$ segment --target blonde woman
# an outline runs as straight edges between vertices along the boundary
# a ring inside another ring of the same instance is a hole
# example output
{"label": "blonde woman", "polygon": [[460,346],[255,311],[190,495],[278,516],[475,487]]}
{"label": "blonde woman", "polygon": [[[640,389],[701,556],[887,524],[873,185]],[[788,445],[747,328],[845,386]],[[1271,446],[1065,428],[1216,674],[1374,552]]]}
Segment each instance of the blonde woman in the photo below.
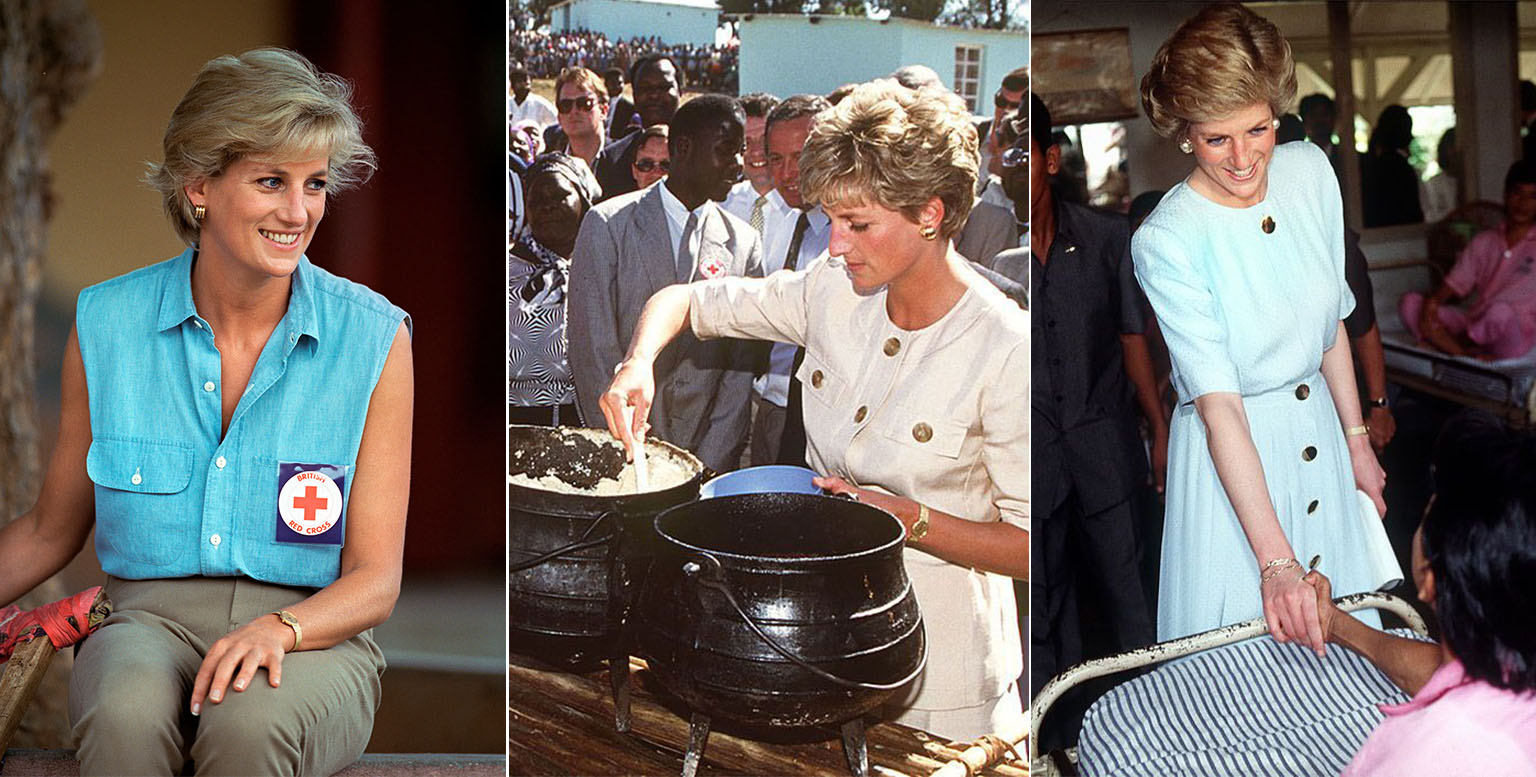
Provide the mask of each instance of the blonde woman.
{"label": "blonde woman", "polygon": [[1306,141],[1275,146],[1276,119],[1294,100],[1296,81],[1290,47],[1273,24],[1236,3],[1207,6],[1163,43],[1141,85],[1143,104],[1153,128],[1193,158],[1194,170],[1166,194],[1133,238],[1133,261],[1169,346],[1180,404],[1171,423],[1166,518],[1158,612],[1158,635],[1164,640],[1263,615],[1275,639],[1299,642],[1320,653],[1324,646],[1313,590],[1301,579],[1317,556],[1342,595],[1380,586],[1368,570],[1356,488],[1368,495],[1381,514],[1383,477],[1362,422],[1347,336],[1339,323],[1355,306],[1344,277],[1344,233],[1339,189],[1325,154]]}
{"label": "blonde woman", "polygon": [[[931,657],[924,673],[900,702],[898,721],[948,737],[972,739],[1023,713],[1013,682],[1023,667],[1010,578],[1028,577],[1028,316],[971,268],[952,246],[972,205],[978,163],[977,136],[959,99],[943,90],[910,90],[888,80],[861,86],[837,106],[819,115],[800,157],[801,189],[808,202],[820,203],[832,221],[829,254],[798,271],[781,271],[765,279],[731,278],[668,287],[650,298],[626,357],[601,403],[611,432],[628,442],[644,429],[654,390],[652,364],[658,352],[687,325],[699,337],[742,337],[791,343],[805,348],[797,376],[802,385],[808,460],[823,488],[852,496],[893,513],[908,529],[906,566],[924,614]],[[621,421],[625,404],[636,408],[632,428]]]}
{"label": "blonde woman", "polygon": [[209,61],[178,105],[165,134],[163,162],[150,166],[172,226],[189,247],[179,256],[84,290],[63,364],[60,432],[40,497],[32,510],[0,529],[0,602],[11,601],[66,565],[92,530],[115,612],[79,647],[69,701],[83,774],[178,774],[189,757],[199,774],[330,774],[359,757],[369,738],[384,661],[368,630],[387,619],[399,591],[409,473],[412,387],[408,317],[381,296],[314,266],[304,255],[332,195],[366,177],[375,166],[344,84],[288,50],[262,49]]}

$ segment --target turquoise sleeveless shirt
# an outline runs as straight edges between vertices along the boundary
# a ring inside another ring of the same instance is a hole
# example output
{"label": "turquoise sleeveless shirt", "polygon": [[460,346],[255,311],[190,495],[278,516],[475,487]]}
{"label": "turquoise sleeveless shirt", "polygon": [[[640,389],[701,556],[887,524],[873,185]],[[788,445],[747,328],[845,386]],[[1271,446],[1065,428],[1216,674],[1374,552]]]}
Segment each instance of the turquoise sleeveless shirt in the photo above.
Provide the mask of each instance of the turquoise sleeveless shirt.
{"label": "turquoise sleeveless shirt", "polygon": [[278,541],[279,462],[344,467],[346,488],[350,487],[369,402],[398,327],[410,317],[379,294],[301,260],[294,273],[288,309],[264,347],[222,439],[220,356],[211,326],[196,312],[189,283],[196,249],[188,248],[182,255],[85,289],[79,296],[75,323],[88,386],[92,438],[86,468],[95,488],[97,554],[105,573],[128,579],[242,575],[276,584],[323,588],[339,576],[341,545]]}

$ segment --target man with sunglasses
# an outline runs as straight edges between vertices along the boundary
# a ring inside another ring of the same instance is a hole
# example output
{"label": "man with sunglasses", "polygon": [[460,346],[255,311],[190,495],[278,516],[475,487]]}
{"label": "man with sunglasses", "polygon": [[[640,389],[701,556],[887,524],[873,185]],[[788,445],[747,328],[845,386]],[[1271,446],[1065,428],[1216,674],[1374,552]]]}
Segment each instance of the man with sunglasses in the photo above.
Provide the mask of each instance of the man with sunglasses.
{"label": "man with sunglasses", "polygon": [[592,165],[606,142],[606,120],[608,112],[608,96],[604,82],[595,72],[582,67],[571,67],[562,71],[556,82],[558,121],[564,140],[564,147],[551,146],[549,150],[564,150]]}
{"label": "man with sunglasses", "polygon": [[985,174],[979,177],[977,194],[985,202],[1007,208],[1012,208],[1014,203],[1007,197],[999,182],[1002,172],[1000,161],[1002,150],[1006,145],[1000,134],[1010,116],[1021,110],[1029,82],[1027,67],[1018,67],[1005,76],[998,91],[993,96],[994,115],[978,125],[978,133],[981,144],[983,170]]}

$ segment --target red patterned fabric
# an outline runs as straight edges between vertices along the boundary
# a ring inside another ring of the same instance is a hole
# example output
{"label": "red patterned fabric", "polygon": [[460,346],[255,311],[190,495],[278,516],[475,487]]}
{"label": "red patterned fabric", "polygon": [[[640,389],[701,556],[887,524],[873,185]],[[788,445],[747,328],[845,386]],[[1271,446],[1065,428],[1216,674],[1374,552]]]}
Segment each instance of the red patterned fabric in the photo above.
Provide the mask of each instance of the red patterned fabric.
{"label": "red patterned fabric", "polygon": [[8,660],[16,646],[23,642],[46,635],[56,649],[71,645],[83,638],[89,631],[89,615],[97,595],[101,589],[97,586],[61,600],[24,612],[14,605],[0,609],[0,662]]}

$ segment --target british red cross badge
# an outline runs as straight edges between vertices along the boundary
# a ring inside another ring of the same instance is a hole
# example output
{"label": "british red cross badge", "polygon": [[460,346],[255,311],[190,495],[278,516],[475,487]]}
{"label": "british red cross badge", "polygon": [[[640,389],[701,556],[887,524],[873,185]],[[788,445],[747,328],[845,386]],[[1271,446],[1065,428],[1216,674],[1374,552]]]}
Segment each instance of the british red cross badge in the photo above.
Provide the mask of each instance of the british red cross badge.
{"label": "british red cross badge", "polygon": [[702,277],[706,279],[713,279],[722,277],[726,275],[726,266],[718,257],[711,257],[701,261],[699,271]]}
{"label": "british red cross badge", "polygon": [[344,536],[344,486],[347,468],[343,466],[279,462],[276,534],[275,541],[291,543],[342,545]]}

